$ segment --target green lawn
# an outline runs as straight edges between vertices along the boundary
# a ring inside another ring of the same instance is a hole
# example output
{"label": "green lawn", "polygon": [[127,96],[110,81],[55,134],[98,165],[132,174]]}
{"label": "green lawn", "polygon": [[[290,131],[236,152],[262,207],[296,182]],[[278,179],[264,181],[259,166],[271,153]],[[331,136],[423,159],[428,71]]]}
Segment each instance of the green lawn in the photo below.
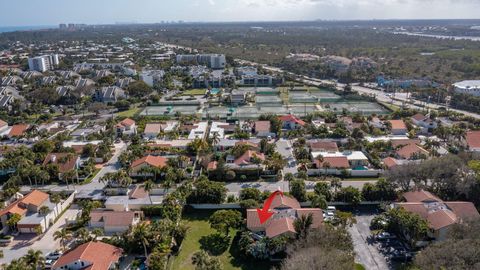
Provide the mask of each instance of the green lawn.
{"label": "green lawn", "polygon": [[117,117],[124,118],[128,117],[129,118],[133,117],[141,111],[141,108],[133,108],[126,111],[124,111],[117,113]]}
{"label": "green lawn", "polygon": [[205,89],[192,89],[190,90],[185,91],[180,95],[185,96],[189,96],[194,95],[192,96],[199,95],[205,95],[206,91]]}
{"label": "green lawn", "polygon": [[80,185],[85,185],[91,183],[91,182],[96,175],[100,170],[101,169],[95,169],[93,173],[87,178],[82,182],[81,181]]}
{"label": "green lawn", "polygon": [[[194,253],[202,248],[201,239],[205,240],[207,236],[214,234],[216,231],[210,228],[208,221],[209,216],[214,212],[210,211],[201,211],[195,210],[196,212],[192,214],[188,214],[184,216],[184,220],[187,221],[189,228],[187,235],[182,244],[181,251],[175,259],[171,268],[169,269],[195,270],[191,262],[191,257]],[[233,239],[237,231],[231,230],[228,246],[224,252],[218,255],[218,257],[222,263],[224,270],[235,270],[239,269],[248,270],[257,270],[270,269],[270,264],[252,261],[246,261],[239,255],[239,251],[235,248],[239,245],[232,245]]]}

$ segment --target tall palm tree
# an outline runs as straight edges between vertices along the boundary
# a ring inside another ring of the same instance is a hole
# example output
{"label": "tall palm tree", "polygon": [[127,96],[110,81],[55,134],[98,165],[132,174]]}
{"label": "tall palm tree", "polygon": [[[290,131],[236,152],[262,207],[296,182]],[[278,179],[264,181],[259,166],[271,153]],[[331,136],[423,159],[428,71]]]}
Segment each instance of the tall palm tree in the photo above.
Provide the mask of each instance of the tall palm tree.
{"label": "tall palm tree", "polygon": [[340,189],[342,186],[342,182],[340,178],[335,177],[331,179],[330,183],[330,187],[333,188],[335,193],[337,193],[338,189]]}
{"label": "tall palm tree", "polygon": [[149,180],[147,180],[144,184],[143,189],[144,187],[145,192],[147,192],[149,197],[150,203],[151,205],[152,203],[150,192],[151,191],[153,190],[154,186],[155,185],[153,181]]}
{"label": "tall palm tree", "polygon": [[214,133],[213,131],[212,141],[212,145],[215,146],[220,142],[220,135],[219,133],[215,131]]}
{"label": "tall palm tree", "polygon": [[89,241],[90,239],[90,234],[88,230],[84,227],[83,227],[79,229],[75,232],[75,237],[76,237],[78,241],[79,238],[81,242],[84,243]]}
{"label": "tall palm tree", "polygon": [[311,213],[307,215],[302,215],[294,221],[294,227],[298,237],[305,238],[307,235],[309,230],[313,223],[313,216]]}
{"label": "tall palm tree", "polygon": [[54,240],[60,240],[60,242],[62,246],[63,251],[67,250],[66,249],[66,241],[70,239],[71,239],[72,235],[69,231],[66,230],[66,228],[64,228],[60,230],[55,232],[53,235],[54,236]]}
{"label": "tall palm tree", "polygon": [[141,223],[133,228],[133,236],[135,240],[141,243],[144,249],[144,253],[146,258],[148,258],[148,252],[147,248],[150,244],[149,240],[151,236],[150,228],[148,224],[146,223]]}
{"label": "tall palm tree", "polygon": [[33,266],[34,268],[35,269],[39,269],[37,268],[43,269],[45,265],[45,259],[42,252],[38,250],[29,249],[27,253],[23,258],[26,263],[30,266]]}
{"label": "tall palm tree", "polygon": [[42,216],[43,216],[45,224],[45,229],[47,229],[48,228],[47,223],[47,219],[46,217],[51,211],[49,207],[44,205],[45,206],[40,207],[38,211],[38,213]]}

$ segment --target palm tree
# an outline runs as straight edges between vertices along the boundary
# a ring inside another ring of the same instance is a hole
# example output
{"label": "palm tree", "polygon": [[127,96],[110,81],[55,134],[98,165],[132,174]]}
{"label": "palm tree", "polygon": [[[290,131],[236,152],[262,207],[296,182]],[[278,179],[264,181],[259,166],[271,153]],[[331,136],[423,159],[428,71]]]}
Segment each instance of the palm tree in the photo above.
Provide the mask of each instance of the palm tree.
{"label": "palm tree", "polygon": [[149,197],[150,203],[151,205],[152,203],[150,192],[151,191],[153,190],[155,184],[151,180],[147,180],[144,184],[143,189],[144,187],[145,192],[147,192]]}
{"label": "palm tree", "polygon": [[150,229],[147,223],[142,223],[134,227],[133,231],[133,235],[134,239],[135,239],[141,243],[144,249],[145,257],[148,258],[148,252],[147,248],[150,244],[149,240],[151,236]]}
{"label": "palm tree", "polygon": [[312,197],[311,202],[311,207],[314,208],[326,209],[327,207],[327,201],[324,195],[316,195],[316,194]]}
{"label": "palm tree", "polygon": [[69,231],[66,230],[66,228],[64,228],[60,230],[55,232],[53,235],[54,236],[54,240],[60,240],[60,242],[62,246],[63,251],[67,250],[66,249],[66,241],[70,239],[71,239],[72,235]]}
{"label": "palm tree", "polygon": [[333,188],[335,193],[337,193],[338,189],[340,189],[342,187],[342,183],[340,178],[334,177],[336,178],[332,178],[330,182],[330,187]]}
{"label": "palm tree", "polygon": [[313,216],[311,213],[307,215],[302,215],[294,221],[294,227],[298,237],[306,238],[308,231],[312,225],[313,223]]}
{"label": "palm tree", "polygon": [[19,221],[20,221],[22,217],[17,213],[13,213],[15,214],[11,215],[7,221],[7,225],[9,226],[12,231],[14,231],[16,230],[16,226]]}
{"label": "palm tree", "polygon": [[33,266],[34,268],[35,269],[39,269],[37,268],[43,269],[45,265],[45,257],[44,259],[43,254],[41,251],[37,250],[30,249],[27,253],[23,258],[26,263],[30,266]]}
{"label": "palm tree", "polygon": [[46,216],[51,212],[50,208],[47,206],[43,206],[39,208],[38,213],[42,216],[44,217],[45,225],[45,229],[49,228],[48,227],[47,224],[47,220]]}
{"label": "palm tree", "polygon": [[75,232],[75,237],[78,239],[80,239],[82,243],[88,242],[90,238],[90,234],[88,230],[84,227],[83,227],[79,229]]}
{"label": "palm tree", "polygon": [[215,131],[214,133],[213,131],[212,141],[212,145],[215,146],[220,142],[220,137],[219,133]]}
{"label": "palm tree", "polygon": [[94,236],[94,241],[97,241],[97,239],[99,236],[103,236],[104,235],[104,231],[103,230],[99,228],[94,228],[96,229],[93,229],[92,233]]}

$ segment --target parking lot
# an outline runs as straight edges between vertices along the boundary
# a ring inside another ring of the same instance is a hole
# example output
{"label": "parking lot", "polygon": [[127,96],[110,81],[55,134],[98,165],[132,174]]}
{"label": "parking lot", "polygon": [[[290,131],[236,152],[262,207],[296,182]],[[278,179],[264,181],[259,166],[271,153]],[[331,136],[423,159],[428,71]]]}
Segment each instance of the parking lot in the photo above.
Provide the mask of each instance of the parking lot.
{"label": "parking lot", "polygon": [[361,213],[356,216],[357,223],[352,226],[349,230],[354,245],[355,257],[356,262],[362,264],[366,269],[371,270],[377,270],[394,269],[388,264],[386,256],[380,252],[375,243],[371,237],[370,223],[374,216],[373,213]]}

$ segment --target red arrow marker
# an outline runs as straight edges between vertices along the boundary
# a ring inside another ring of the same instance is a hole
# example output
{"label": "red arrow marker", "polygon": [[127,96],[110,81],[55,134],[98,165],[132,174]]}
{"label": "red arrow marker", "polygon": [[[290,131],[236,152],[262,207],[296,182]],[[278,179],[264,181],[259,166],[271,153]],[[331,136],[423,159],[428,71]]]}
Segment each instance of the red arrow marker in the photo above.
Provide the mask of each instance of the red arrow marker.
{"label": "red arrow marker", "polygon": [[273,200],[277,194],[280,194],[282,197],[283,195],[284,194],[280,191],[274,191],[265,202],[264,205],[263,209],[258,209],[257,207],[257,211],[259,218],[261,224],[265,223],[267,220],[271,218],[271,216],[275,213],[270,212],[270,207]]}

